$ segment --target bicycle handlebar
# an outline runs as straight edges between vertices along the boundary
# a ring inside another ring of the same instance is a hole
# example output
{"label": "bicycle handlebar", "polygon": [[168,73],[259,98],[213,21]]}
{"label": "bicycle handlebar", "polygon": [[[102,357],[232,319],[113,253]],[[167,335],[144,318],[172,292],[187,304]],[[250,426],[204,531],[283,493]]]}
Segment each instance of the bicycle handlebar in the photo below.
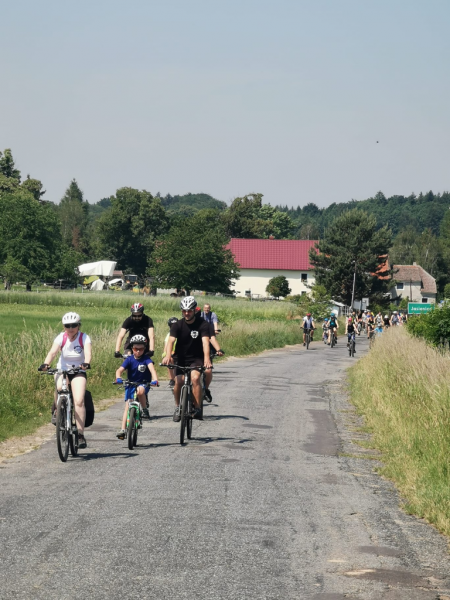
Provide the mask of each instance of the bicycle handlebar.
{"label": "bicycle handlebar", "polygon": [[46,371],[42,370],[39,366],[38,371],[42,374],[52,374],[50,375],[58,374],[62,374],[66,373],[66,374],[70,375],[82,372],[85,374],[86,370],[81,368],[82,367],[73,367],[70,369],[63,370],[55,368],[48,368]]}
{"label": "bicycle handlebar", "polygon": [[134,386],[138,387],[139,386],[149,385],[151,387],[159,387],[159,383],[156,385],[152,385],[152,383],[147,381],[134,382],[129,380],[122,380],[122,382],[117,382],[115,381],[111,383],[114,385],[118,385],[127,387]]}
{"label": "bicycle handlebar", "polygon": [[[161,363],[160,362],[159,366],[164,367],[166,367],[170,369],[179,369],[182,371],[188,371],[197,370],[201,372],[204,372],[207,368],[203,366],[189,367],[170,364],[171,365],[165,365]],[[211,367],[212,370],[215,367]]]}

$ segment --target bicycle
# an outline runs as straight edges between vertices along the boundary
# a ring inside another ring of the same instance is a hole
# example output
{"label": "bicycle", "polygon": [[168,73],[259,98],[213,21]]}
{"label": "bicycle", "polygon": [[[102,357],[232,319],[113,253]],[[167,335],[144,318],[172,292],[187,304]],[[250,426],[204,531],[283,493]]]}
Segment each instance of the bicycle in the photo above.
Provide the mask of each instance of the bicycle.
{"label": "bicycle", "polygon": [[[127,442],[129,450],[133,450],[133,447],[137,446],[138,430],[142,428],[142,416],[141,412],[142,408],[139,400],[137,397],[137,387],[145,385],[146,382],[135,382],[128,380],[122,380],[122,382],[113,382],[113,385],[122,385],[126,390],[131,388],[131,392],[132,396],[128,401],[128,407],[126,429]],[[147,406],[148,404],[148,398],[146,393]]]}
{"label": "bicycle", "polygon": [[62,375],[61,390],[57,390],[56,417],[56,433],[58,454],[62,462],[66,462],[69,454],[69,448],[72,457],[78,456],[79,435],[76,423],[75,412],[70,383],[68,376],[85,371],[79,367],[73,367],[69,370],[48,369],[44,371],[37,369],[43,374],[55,375],[56,374]]}
{"label": "bicycle", "polygon": [[[150,420],[148,394],[146,394],[146,404],[147,414],[142,414],[141,417],[142,419],[147,418]],[[132,354],[121,354],[120,356],[118,355],[114,356],[117,358],[126,359],[130,356],[132,356]]]}
{"label": "bicycle", "polygon": [[[160,366],[164,366],[170,369],[178,369],[183,372],[184,382],[181,390],[180,399],[180,445],[184,444],[185,435],[188,439],[192,439],[192,426],[194,403],[193,398],[191,378],[191,372],[196,369],[202,373],[206,370],[205,367],[191,367],[172,365],[166,365],[160,364]],[[202,415],[203,399],[202,398],[200,411]]]}
{"label": "bicycle", "polygon": [[362,326],[361,322],[358,322],[357,329],[358,336],[360,336],[362,328]]}
{"label": "bicycle", "polygon": [[334,330],[332,330],[331,335],[330,347],[333,348],[337,342],[337,338],[336,334]]}
{"label": "bicycle", "polygon": [[354,357],[355,353],[355,334],[354,331],[351,335],[351,337],[348,343],[349,355],[350,357]]}
{"label": "bicycle", "polygon": [[304,328],[305,337],[306,349],[309,349],[309,347],[311,340],[311,330],[310,328],[306,328],[305,330]]}

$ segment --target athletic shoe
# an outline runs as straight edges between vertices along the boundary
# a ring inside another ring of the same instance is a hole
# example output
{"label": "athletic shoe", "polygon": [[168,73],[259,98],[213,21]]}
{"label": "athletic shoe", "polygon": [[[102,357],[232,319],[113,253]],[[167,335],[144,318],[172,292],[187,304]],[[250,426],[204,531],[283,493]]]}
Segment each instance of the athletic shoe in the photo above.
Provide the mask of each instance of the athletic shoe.
{"label": "athletic shoe", "polygon": [[176,407],[174,412],[173,419],[174,422],[180,422],[181,418],[180,407]]}
{"label": "athletic shoe", "polygon": [[212,401],[212,397],[211,393],[209,389],[205,389],[204,393],[205,395],[205,400],[209,403],[213,402]]}
{"label": "athletic shoe", "polygon": [[80,449],[84,449],[87,447],[87,443],[85,438],[83,434],[79,434],[79,437],[78,442],[79,440],[78,447]]}
{"label": "athletic shoe", "polygon": [[175,381],[174,380],[170,380],[169,383],[169,387],[172,388],[174,387],[175,383]]}
{"label": "athletic shoe", "polygon": [[147,408],[143,408],[142,411],[142,418],[145,418],[150,419],[149,410]]}
{"label": "athletic shoe", "polygon": [[126,431],[125,429],[121,429],[116,435],[117,438],[121,440],[124,440],[126,435]]}
{"label": "athletic shoe", "polygon": [[307,343],[303,342],[303,346],[306,346],[306,344]]}
{"label": "athletic shoe", "polygon": [[56,420],[57,412],[55,409],[52,414],[51,422],[55,427],[56,425]]}

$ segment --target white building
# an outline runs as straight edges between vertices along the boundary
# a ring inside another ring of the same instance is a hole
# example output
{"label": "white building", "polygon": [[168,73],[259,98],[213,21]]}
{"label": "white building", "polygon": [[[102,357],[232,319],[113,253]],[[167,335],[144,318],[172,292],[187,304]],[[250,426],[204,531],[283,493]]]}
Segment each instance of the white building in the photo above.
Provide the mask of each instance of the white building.
{"label": "white building", "polygon": [[288,281],[292,295],[305,294],[309,291],[309,287],[314,284],[314,273],[309,261],[309,252],[317,241],[310,240],[244,239],[232,238],[226,249],[231,249],[236,261],[240,266],[240,278],[235,283],[235,289],[238,296],[267,297],[266,287],[270,279],[277,276],[284,275]]}
{"label": "white building", "polygon": [[412,265],[393,265],[394,272],[393,277],[395,283],[395,287],[391,289],[390,293],[393,301],[402,298],[408,297],[410,302],[421,303],[430,303],[435,304],[437,292],[436,280],[420,266],[415,263]]}

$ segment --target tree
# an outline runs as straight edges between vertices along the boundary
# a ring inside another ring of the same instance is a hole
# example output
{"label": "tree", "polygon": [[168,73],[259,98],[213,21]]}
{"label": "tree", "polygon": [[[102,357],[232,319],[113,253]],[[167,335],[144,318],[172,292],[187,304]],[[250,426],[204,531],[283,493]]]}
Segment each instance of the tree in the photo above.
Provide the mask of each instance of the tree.
{"label": "tree", "polygon": [[335,220],[328,229],[326,239],[316,244],[316,248],[310,250],[310,261],[315,269],[317,283],[324,286],[334,299],[351,305],[354,275],[356,272],[355,289],[355,298],[369,297],[374,301],[383,302],[389,289],[393,271],[386,266],[386,259],[392,236],[391,232],[386,226],[377,230],[375,217],[357,208],[344,213]]}
{"label": "tree", "polygon": [[262,201],[263,195],[254,193],[234,200],[229,209],[222,214],[222,220],[224,224],[226,232],[229,237],[249,239],[266,238],[273,236],[278,239],[291,237],[294,227],[294,223],[287,213],[276,209],[270,205],[262,205]]}
{"label": "tree", "polygon": [[302,316],[306,315],[309,311],[312,314],[316,321],[323,320],[326,316],[330,314],[330,309],[332,304],[331,297],[325,288],[325,287],[316,283],[311,288],[311,294],[306,294],[293,296],[287,299],[295,302],[298,306],[298,313]]}
{"label": "tree", "polygon": [[27,179],[22,182],[21,186],[32,194],[37,201],[40,201],[41,197],[46,193],[46,190],[43,190],[43,183],[39,180],[30,178],[30,175],[27,175]]}
{"label": "tree", "polygon": [[446,284],[444,288],[444,298],[449,299],[450,299],[450,284]]}
{"label": "tree", "polygon": [[0,151],[0,173],[6,177],[14,179],[20,184],[21,175],[20,171],[15,168],[15,165],[11,150],[6,148],[3,153]]}
{"label": "tree", "polygon": [[26,278],[27,284],[42,278],[48,278],[56,271],[60,250],[60,238],[59,223],[56,215],[51,206],[38,203],[30,193],[21,189],[14,193],[0,195],[0,214],[8,216],[0,220],[0,269],[10,277],[15,272],[18,276]]}
{"label": "tree", "polygon": [[148,274],[156,278],[159,287],[185,289],[188,294],[192,290],[201,290],[209,292],[231,293],[232,282],[239,277],[239,270],[230,250],[225,249],[229,239],[218,219],[218,211],[210,210],[204,210],[189,218],[172,226],[168,234],[160,239],[155,248]]}
{"label": "tree", "polygon": [[79,187],[77,181],[73,179],[66,191],[59,205],[58,210],[61,222],[61,234],[63,242],[67,246],[72,246],[75,250],[83,252],[88,250],[89,246],[89,242],[87,238],[87,232],[89,205],[87,201],[84,201],[82,190]]}
{"label": "tree", "polygon": [[277,276],[270,279],[265,291],[271,296],[278,298],[288,296],[291,292],[287,278],[284,276]]}
{"label": "tree", "polygon": [[117,190],[116,195],[111,198],[112,206],[103,213],[96,223],[96,242],[94,247],[95,253],[98,259],[116,260],[119,268],[142,277],[145,275],[155,246],[155,241],[168,230],[168,220],[164,209],[159,198],[154,198],[149,192],[130,188],[122,188]]}

